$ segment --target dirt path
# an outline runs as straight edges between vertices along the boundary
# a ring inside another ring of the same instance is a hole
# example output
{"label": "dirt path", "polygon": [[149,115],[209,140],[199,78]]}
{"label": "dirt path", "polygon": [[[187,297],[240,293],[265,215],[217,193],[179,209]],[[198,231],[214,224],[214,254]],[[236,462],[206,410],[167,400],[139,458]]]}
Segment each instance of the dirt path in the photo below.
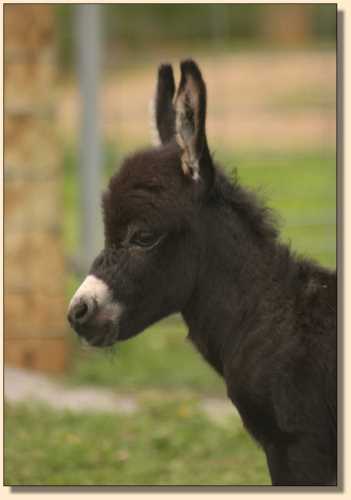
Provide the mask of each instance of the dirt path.
{"label": "dirt path", "polygon": [[[25,370],[11,367],[5,367],[4,376],[4,389],[5,400],[10,403],[31,402],[44,402],[54,409],[61,410],[67,409],[78,412],[114,412],[125,415],[132,414],[141,409],[142,404],[137,397],[117,394],[113,391],[93,386],[68,388],[61,384],[40,373]],[[200,408],[214,422],[220,423],[237,414],[234,408],[228,400],[220,398],[205,398],[200,401]]]}

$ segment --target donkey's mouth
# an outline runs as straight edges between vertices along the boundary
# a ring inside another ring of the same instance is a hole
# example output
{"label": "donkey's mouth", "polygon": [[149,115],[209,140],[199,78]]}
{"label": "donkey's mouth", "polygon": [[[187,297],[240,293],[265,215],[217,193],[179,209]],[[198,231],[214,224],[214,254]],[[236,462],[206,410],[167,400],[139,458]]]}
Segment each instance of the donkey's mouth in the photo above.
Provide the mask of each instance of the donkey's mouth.
{"label": "donkey's mouth", "polygon": [[113,323],[114,322],[109,321],[102,325],[92,326],[88,328],[80,326],[75,326],[74,329],[78,336],[90,345],[94,347],[104,348],[105,347],[111,347],[118,339],[118,330]]}
{"label": "donkey's mouth", "polygon": [[111,338],[107,337],[101,337],[100,335],[94,337],[87,342],[93,347],[101,348],[105,348],[110,347],[116,343],[117,339],[114,337]]}

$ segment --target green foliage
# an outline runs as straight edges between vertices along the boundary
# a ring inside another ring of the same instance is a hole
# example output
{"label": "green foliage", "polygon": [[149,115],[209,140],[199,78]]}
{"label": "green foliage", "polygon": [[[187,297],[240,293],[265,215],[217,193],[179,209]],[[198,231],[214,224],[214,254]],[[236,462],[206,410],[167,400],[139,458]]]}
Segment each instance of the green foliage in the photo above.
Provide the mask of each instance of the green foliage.
{"label": "green foliage", "polygon": [[[262,23],[266,22],[265,13],[267,6],[255,4],[106,4],[101,7],[102,21],[103,45],[107,58],[111,58],[116,66],[124,58],[130,63],[131,51],[135,57],[147,58],[149,50],[157,50],[183,45],[191,46],[200,45],[209,50],[214,43],[231,46],[231,50],[240,49],[243,45],[247,47],[262,46]],[[336,33],[335,4],[305,5],[306,15],[311,21],[311,38],[316,42],[335,42]],[[74,61],[74,5],[56,5],[60,64],[68,69]]]}
{"label": "green foliage", "polygon": [[322,39],[327,40],[336,40],[337,19],[336,15],[337,11],[337,3],[332,3],[330,4],[313,4],[315,5],[310,4],[309,6],[311,10],[311,17],[313,33]]}
{"label": "green foliage", "polygon": [[281,240],[290,244],[292,249],[298,253],[313,258],[323,265],[333,268],[336,263],[336,157],[333,151],[314,152],[263,154],[243,154],[234,159],[232,155],[223,156],[223,164],[230,165],[241,165],[238,170],[239,178],[243,184],[252,187],[263,196],[265,203],[275,211],[279,218],[281,231]]}
{"label": "green foliage", "polygon": [[57,44],[57,48],[58,62],[61,68],[66,70],[74,65],[74,54],[75,50],[74,45],[74,32],[75,28],[74,25],[73,6],[69,4],[58,4],[56,7]]}
{"label": "green foliage", "polygon": [[5,414],[5,464],[4,477],[6,485],[239,485],[261,485],[270,484],[264,455],[243,429],[239,420],[235,415],[220,425],[210,422],[199,410],[196,401],[188,398],[179,399],[165,398],[161,400],[150,399],[144,402],[144,408],[134,415],[124,416],[109,414],[76,414],[68,412],[54,412],[43,406],[7,406]]}
{"label": "green foliage", "polygon": [[201,40],[205,42],[214,37],[220,35],[237,38],[257,36],[257,24],[260,10],[249,5],[243,5],[237,6],[229,4],[151,4],[120,4],[118,5],[107,5],[104,13],[108,36],[108,40],[115,39],[133,41],[142,40],[160,42],[175,42]]}

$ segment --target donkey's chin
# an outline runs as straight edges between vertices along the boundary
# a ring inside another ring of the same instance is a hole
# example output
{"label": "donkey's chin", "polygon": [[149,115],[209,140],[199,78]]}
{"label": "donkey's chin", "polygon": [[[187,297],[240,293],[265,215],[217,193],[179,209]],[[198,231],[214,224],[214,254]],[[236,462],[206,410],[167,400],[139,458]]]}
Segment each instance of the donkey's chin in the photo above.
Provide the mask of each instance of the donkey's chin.
{"label": "donkey's chin", "polygon": [[84,343],[90,346],[99,348],[110,347],[115,344],[118,339],[118,325],[116,325],[112,322],[105,322],[107,323],[95,325],[88,328],[76,328],[76,332],[80,338],[84,341]]}
{"label": "donkey's chin", "polygon": [[92,347],[103,348],[107,348],[112,346],[116,343],[118,339],[118,335],[114,331],[112,335],[102,335],[100,334],[88,341],[89,343]]}

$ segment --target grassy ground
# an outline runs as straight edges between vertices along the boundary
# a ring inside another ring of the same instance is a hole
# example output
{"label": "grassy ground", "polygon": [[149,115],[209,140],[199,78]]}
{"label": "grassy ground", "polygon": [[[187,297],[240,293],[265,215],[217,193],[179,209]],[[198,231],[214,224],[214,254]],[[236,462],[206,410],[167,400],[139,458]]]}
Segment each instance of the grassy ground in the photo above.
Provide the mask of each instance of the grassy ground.
{"label": "grassy ground", "polygon": [[198,411],[195,403],[192,399],[175,400],[168,398],[161,403],[150,399],[145,406],[145,410],[133,416],[124,417],[108,414],[75,414],[67,412],[53,412],[42,406],[7,406],[5,425],[6,434],[5,445],[5,485],[12,485],[239,485],[269,485],[269,480],[265,458],[262,452],[243,430],[239,420],[235,417],[222,425],[213,424]]}

